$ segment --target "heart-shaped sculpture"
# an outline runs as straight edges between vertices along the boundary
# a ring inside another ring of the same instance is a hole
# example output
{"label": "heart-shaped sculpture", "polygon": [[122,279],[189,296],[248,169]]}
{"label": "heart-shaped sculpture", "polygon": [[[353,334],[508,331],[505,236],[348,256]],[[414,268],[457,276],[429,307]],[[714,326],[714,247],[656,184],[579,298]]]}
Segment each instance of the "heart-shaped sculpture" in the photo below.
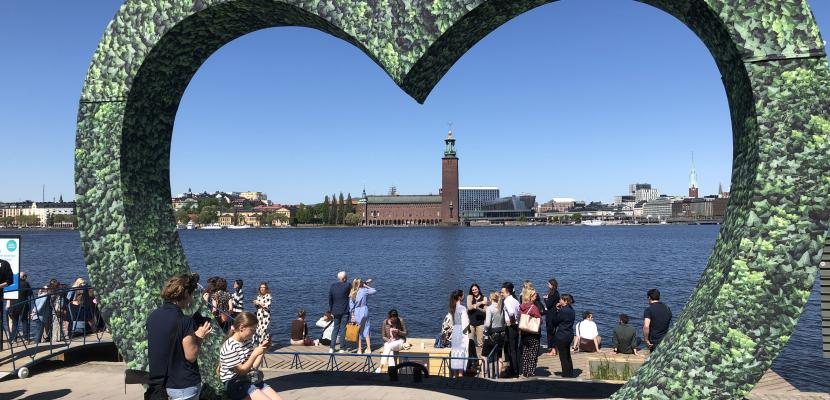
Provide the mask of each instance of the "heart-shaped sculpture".
{"label": "heart-shaped sculpture", "polygon": [[[481,38],[516,15],[551,1],[463,0],[127,0],[108,27],[92,61],[80,101],[76,154],[76,184],[79,227],[88,270],[120,352],[132,367],[147,366],[145,318],[160,302],[157,293],[168,275],[188,270],[170,207],[169,158],[173,122],[182,93],[202,62],[224,44],[251,31],[278,26],[306,26],[326,32],[356,45],[384,69],[399,86],[421,103],[450,66]],[[828,225],[830,182],[830,75],[821,39],[806,0],[646,0],[650,4],[677,17],[701,38],[717,62],[727,91],[733,123],[733,171],[730,203],[714,251],[691,299],[662,345],[614,398],[739,398],[751,390],[787,342],[810,294],[814,282]],[[203,353],[202,376],[214,386],[219,337],[214,336]]]}

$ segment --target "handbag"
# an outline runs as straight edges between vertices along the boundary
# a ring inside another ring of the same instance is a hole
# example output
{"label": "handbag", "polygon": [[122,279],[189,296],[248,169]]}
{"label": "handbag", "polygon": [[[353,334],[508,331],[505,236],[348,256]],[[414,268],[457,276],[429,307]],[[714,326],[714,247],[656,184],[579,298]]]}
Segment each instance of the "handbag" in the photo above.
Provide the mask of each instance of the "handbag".
{"label": "handbag", "polygon": [[359,326],[357,323],[349,322],[346,326],[345,340],[351,342],[358,342]]}
{"label": "handbag", "polygon": [[539,334],[540,330],[541,322],[541,318],[530,316],[532,315],[523,313],[520,317],[519,326],[519,330],[523,332],[534,334]]}

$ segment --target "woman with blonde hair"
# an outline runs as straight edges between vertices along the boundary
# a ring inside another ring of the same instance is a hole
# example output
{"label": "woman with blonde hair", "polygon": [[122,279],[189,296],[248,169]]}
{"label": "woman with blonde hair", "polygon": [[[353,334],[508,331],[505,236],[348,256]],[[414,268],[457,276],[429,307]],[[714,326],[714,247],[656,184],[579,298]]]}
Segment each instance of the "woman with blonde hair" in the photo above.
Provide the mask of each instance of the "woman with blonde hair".
{"label": "woman with blonde hair", "polygon": [[366,344],[366,348],[365,353],[371,353],[370,326],[368,315],[368,296],[377,292],[374,288],[370,287],[372,280],[369,279],[364,282],[358,277],[353,280],[352,284],[352,288],[350,292],[350,298],[351,322],[359,324],[359,334],[357,342],[357,354],[363,353],[361,346],[361,339],[365,340]]}
{"label": "woman with blonde hair", "polygon": [[[485,362],[496,362],[497,370],[501,374],[503,364],[501,360],[505,339],[506,331],[503,310],[503,300],[498,292],[492,292],[489,297],[491,304],[487,307],[485,321],[483,326],[485,338],[481,356]],[[490,359],[490,354],[494,356]]]}
{"label": "woman with blonde hair", "polygon": [[521,344],[521,365],[520,374],[525,377],[529,377],[534,375],[536,370],[539,353],[541,332],[541,312],[536,304],[538,300],[538,296],[534,288],[526,288],[522,294],[522,303],[519,309],[522,316],[528,315],[530,318],[534,318],[539,324],[534,331],[523,329],[520,336]]}
{"label": "woman with blonde hair", "polygon": [[262,373],[257,369],[262,363],[265,352],[270,345],[270,338],[264,338],[259,345],[255,347],[252,340],[258,324],[257,318],[251,312],[242,312],[235,319],[229,336],[224,342],[220,351],[220,363],[219,372],[220,378],[230,399],[235,400],[247,399],[254,400],[278,400],[282,399],[269,385],[263,382]]}

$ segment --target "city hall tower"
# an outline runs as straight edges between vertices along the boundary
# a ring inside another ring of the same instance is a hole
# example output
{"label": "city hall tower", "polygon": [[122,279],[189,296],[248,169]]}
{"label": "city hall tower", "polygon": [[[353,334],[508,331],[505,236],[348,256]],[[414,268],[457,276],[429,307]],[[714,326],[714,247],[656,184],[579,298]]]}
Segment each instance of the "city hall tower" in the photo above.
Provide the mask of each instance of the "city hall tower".
{"label": "city hall tower", "polygon": [[456,155],[455,144],[455,139],[453,138],[452,129],[445,140],[445,151],[442,160],[441,215],[442,224],[449,225],[455,225],[459,224],[459,211],[460,207],[459,200],[459,188],[458,159]]}

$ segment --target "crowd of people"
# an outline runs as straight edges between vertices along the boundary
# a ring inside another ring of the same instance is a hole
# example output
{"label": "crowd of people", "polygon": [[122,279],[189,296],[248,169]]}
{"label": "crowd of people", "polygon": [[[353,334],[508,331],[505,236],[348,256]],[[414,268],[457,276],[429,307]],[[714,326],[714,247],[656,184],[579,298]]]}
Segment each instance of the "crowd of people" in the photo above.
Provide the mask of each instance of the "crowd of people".
{"label": "crowd of people", "polygon": [[[577,324],[574,297],[569,293],[560,294],[557,279],[549,279],[547,293],[541,297],[530,280],[523,281],[520,293],[516,295],[513,282],[504,282],[498,290],[487,295],[478,284],[472,284],[467,292],[455,289],[449,294],[448,310],[435,341],[435,347],[450,347],[450,374],[454,377],[477,373],[478,363],[495,363],[502,377],[529,377],[534,375],[540,355],[556,356],[560,359],[563,377],[574,377],[571,353],[611,351],[623,354],[638,354],[640,341],[626,314],[620,314],[612,336],[612,350],[605,350],[592,313],[586,310],[582,312],[582,319]],[[184,400],[198,398],[202,386],[197,357],[204,339],[213,333],[210,320],[198,314],[187,316],[181,311],[189,308],[198,287],[199,274],[181,274],[168,279],[161,294],[164,303],[150,315],[147,321],[148,348],[151,384],[147,399],[160,392],[165,398]],[[270,318],[271,294],[266,282],[260,284],[254,304],[256,314],[244,311],[243,281],[239,280],[233,282],[233,293],[227,293],[227,280],[212,276],[201,293],[202,299],[209,304],[218,325],[226,334],[219,356],[220,362],[216,371],[231,399],[273,400],[281,397],[264,382],[259,367],[272,340],[268,333]],[[370,279],[354,278],[350,283],[345,272],[341,271],[329,290],[329,307],[314,325],[323,332],[315,338],[310,334],[305,310],[300,309],[290,324],[290,344],[295,345],[326,345],[330,353],[350,351],[346,342],[354,342],[357,354],[372,353],[368,298],[377,292]],[[649,304],[644,312],[642,341],[651,352],[658,346],[667,332],[672,318],[670,309],[661,302],[659,289],[652,289],[647,292]],[[394,353],[405,348],[408,331],[405,322],[396,309],[390,309],[380,328],[383,343],[378,371],[395,365]],[[547,336],[547,351],[541,352],[543,331]],[[349,329],[355,337],[346,338]]]}
{"label": "crowd of people", "polygon": [[[21,271],[18,276],[19,284],[15,299],[4,299],[0,296],[0,309],[3,317],[1,326],[5,342],[10,346],[21,345],[35,345],[40,343],[66,341],[75,336],[104,331],[106,327],[98,309],[96,296],[84,278],[76,278],[72,284],[61,283],[54,277],[38,289],[33,289],[27,271]],[[1,287],[10,286],[10,280],[2,270],[4,265],[0,265],[0,282],[4,283]]]}

